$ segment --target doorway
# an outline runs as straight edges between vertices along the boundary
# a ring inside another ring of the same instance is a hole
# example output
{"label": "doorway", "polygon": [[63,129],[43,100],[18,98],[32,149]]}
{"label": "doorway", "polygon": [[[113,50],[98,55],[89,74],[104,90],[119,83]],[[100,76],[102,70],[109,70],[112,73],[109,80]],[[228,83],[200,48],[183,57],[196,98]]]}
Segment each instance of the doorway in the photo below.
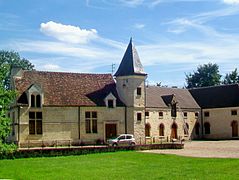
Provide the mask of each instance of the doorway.
{"label": "doorway", "polygon": [[105,133],[106,139],[108,139],[113,138],[117,136],[117,125],[115,124],[105,124]]}
{"label": "doorway", "polygon": [[171,127],[171,139],[177,139],[177,124],[175,123],[173,123]]}
{"label": "doorway", "polygon": [[231,125],[232,127],[232,137],[238,137],[238,122],[236,121],[232,121]]}

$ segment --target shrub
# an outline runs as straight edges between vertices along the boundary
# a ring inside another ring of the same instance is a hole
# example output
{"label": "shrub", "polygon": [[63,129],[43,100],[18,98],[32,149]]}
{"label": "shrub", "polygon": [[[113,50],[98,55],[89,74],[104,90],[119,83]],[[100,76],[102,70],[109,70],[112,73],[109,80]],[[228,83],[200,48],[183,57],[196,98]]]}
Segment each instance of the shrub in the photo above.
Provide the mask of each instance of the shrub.
{"label": "shrub", "polygon": [[14,154],[17,149],[17,146],[14,144],[7,144],[0,142],[0,159],[3,159],[7,157],[10,158],[14,158]]}

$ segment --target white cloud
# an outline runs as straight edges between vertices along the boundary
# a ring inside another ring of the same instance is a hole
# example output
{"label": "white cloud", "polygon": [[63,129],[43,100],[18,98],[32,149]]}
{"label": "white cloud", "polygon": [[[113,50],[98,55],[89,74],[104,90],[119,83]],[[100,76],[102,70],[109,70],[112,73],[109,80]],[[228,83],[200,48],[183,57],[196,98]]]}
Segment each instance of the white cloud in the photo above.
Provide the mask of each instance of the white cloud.
{"label": "white cloud", "polygon": [[64,42],[73,43],[85,44],[89,42],[89,41],[98,37],[97,32],[95,29],[85,30],[87,29],[81,29],[80,27],[69,25],[65,25],[60,23],[52,22],[54,21],[50,21],[46,23],[41,23],[40,27],[40,31],[45,34],[52,37],[56,38],[56,39]]}
{"label": "white cloud", "polygon": [[229,4],[239,4],[239,0],[223,0],[224,3]]}
{"label": "white cloud", "polygon": [[145,26],[145,24],[137,23],[135,25],[134,23],[134,28],[139,29],[143,29]]}
{"label": "white cloud", "polygon": [[46,64],[44,65],[43,66],[44,70],[50,70],[48,71],[59,70],[60,68],[60,66],[55,64]]}
{"label": "white cloud", "polygon": [[119,2],[123,4],[128,6],[133,7],[140,5],[145,1],[143,0],[119,0]]}

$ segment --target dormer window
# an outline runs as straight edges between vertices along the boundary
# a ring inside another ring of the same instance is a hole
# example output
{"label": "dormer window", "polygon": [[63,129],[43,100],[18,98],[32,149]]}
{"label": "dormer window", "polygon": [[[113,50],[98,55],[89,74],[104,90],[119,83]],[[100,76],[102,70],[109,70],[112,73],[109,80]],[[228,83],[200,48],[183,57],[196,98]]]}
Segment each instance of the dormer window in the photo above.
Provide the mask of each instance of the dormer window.
{"label": "dormer window", "polygon": [[32,94],[31,97],[31,107],[35,107],[40,108],[41,106],[41,96],[39,94],[37,95]]}
{"label": "dormer window", "polygon": [[27,96],[28,94],[29,105],[30,107],[35,108],[41,108],[43,103],[45,102],[43,102],[44,98],[44,94],[40,85],[32,84],[28,89],[26,92]]}
{"label": "dormer window", "polygon": [[110,99],[108,101],[108,108],[114,108],[114,100]]}
{"label": "dormer window", "polygon": [[108,93],[108,97],[107,95],[105,99],[104,99],[106,107],[111,108],[115,108],[116,106],[116,98],[111,92],[109,95]]}

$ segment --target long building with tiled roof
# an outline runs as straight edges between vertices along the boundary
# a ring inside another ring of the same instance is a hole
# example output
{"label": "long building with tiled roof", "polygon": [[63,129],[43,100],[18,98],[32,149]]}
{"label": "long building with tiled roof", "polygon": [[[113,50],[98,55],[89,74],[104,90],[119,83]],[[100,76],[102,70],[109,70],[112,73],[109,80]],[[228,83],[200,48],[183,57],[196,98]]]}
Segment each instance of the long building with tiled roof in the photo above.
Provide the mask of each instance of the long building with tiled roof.
{"label": "long building with tiled roof", "polygon": [[187,89],[161,87],[155,86],[146,86],[146,82],[147,75],[144,70],[136,49],[131,39],[120,64],[113,78],[112,74],[93,74],[56,72],[28,71],[17,68],[13,68],[11,72],[11,88],[17,91],[17,97],[15,102],[11,106],[9,114],[12,120],[12,133],[10,139],[16,142],[20,147],[43,146],[63,145],[69,143],[73,145],[102,143],[120,134],[133,134],[137,144],[152,143],[156,143],[164,141],[168,141],[209,138],[210,139],[225,139],[238,138],[238,128],[239,92],[238,85],[228,85],[187,90]]}

